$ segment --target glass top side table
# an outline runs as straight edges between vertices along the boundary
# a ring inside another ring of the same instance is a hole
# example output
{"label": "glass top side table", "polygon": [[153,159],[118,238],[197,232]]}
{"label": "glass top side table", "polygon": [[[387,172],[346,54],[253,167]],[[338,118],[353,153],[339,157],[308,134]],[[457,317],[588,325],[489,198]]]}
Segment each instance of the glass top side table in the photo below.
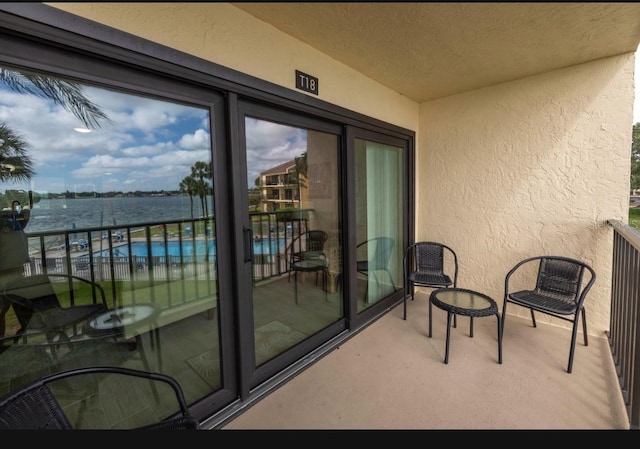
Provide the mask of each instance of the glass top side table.
{"label": "glass top side table", "polygon": [[447,364],[449,357],[450,337],[451,319],[453,315],[470,316],[470,337],[473,337],[473,317],[485,317],[495,315],[497,319],[498,347],[498,359],[500,364],[502,364],[502,339],[501,318],[499,314],[496,302],[488,296],[482,293],[471,290],[459,288],[442,288],[434,290],[430,295],[429,300],[429,337],[432,337],[432,304],[447,312],[447,327],[445,356],[444,363]]}

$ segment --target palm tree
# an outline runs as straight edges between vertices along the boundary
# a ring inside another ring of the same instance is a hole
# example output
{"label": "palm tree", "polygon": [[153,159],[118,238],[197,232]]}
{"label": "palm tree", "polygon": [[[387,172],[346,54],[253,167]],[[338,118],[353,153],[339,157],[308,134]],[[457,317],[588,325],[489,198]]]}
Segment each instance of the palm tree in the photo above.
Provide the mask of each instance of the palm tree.
{"label": "palm tree", "polygon": [[632,141],[631,164],[631,182],[630,182],[632,190],[640,189],[640,122],[633,124]]}
{"label": "palm tree", "polygon": [[186,176],[179,184],[179,191],[182,193],[186,193],[189,195],[190,201],[191,214],[191,218],[194,218],[193,209],[193,198],[198,192],[197,181],[191,176]]}
{"label": "palm tree", "polygon": [[298,191],[299,202],[299,206],[301,207],[302,197],[302,189],[307,187],[307,182],[306,184],[308,167],[307,162],[307,152],[305,151],[300,156],[295,158],[295,173]]}
{"label": "palm tree", "polygon": [[201,161],[197,161],[191,169],[191,176],[196,180],[198,197],[199,196],[204,217],[208,217],[208,205],[206,201],[206,197],[211,191],[210,180],[212,176],[211,164]]}
{"label": "palm tree", "polygon": [[[11,70],[0,67],[0,81],[13,90],[19,93],[31,94],[38,97],[51,100],[73,114],[88,128],[101,129],[101,122],[111,122],[107,115],[99,109],[99,107],[86,98],[82,90],[82,85],[77,83],[46,75],[24,71]],[[28,143],[20,136],[9,128],[5,122],[0,122],[0,181],[28,181],[35,173],[33,169],[33,163],[27,153]]]}
{"label": "palm tree", "polygon": [[295,168],[296,172],[300,175],[304,175],[306,178],[307,170],[307,153],[305,150],[300,156],[295,158]]}

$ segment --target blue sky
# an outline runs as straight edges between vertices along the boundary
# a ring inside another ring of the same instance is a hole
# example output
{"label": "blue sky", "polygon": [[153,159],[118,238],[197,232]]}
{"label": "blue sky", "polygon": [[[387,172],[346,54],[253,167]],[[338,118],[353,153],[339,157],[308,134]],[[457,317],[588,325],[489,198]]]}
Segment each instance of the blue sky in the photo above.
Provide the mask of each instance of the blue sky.
{"label": "blue sky", "polygon": [[75,116],[52,102],[32,95],[18,93],[0,86],[0,121],[4,122],[28,143],[28,153],[34,162],[36,174],[32,180],[31,189],[38,192],[85,191],[120,191],[178,189],[179,182],[190,173],[191,166],[197,161],[210,161],[208,114],[207,110],[89,87],[84,90],[86,96],[101,108],[112,121],[89,133],[79,133],[73,129],[83,125]]}
{"label": "blue sky", "polygon": [[[197,161],[210,161],[210,137],[208,109],[122,93],[89,86],[84,87],[83,93],[108,116],[111,122],[89,133],[79,133],[73,129],[83,126],[79,119],[51,101],[28,94],[20,94],[0,84],[0,122],[4,122],[28,142],[28,153],[34,162],[36,174],[30,183],[0,183],[0,189],[17,188],[39,192],[129,191],[177,190],[181,180],[190,174],[191,166]],[[306,131],[269,122],[249,119],[246,124],[248,169],[247,178],[248,187],[252,187],[260,172],[290,160],[306,151]]]}

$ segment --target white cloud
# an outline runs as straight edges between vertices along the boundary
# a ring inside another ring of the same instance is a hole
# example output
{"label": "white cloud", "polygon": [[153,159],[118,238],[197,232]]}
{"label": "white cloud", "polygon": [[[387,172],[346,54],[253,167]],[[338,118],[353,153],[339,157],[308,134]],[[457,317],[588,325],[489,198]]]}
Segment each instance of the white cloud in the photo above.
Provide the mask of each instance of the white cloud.
{"label": "white cloud", "polygon": [[250,164],[248,171],[248,186],[253,188],[255,179],[263,171],[298,157],[307,149],[307,141],[306,130],[261,120],[249,119],[246,123],[246,141],[247,160]]}
{"label": "white cloud", "polygon": [[59,192],[82,189],[102,191],[129,189],[140,190],[173,190],[178,188],[180,180],[190,173],[190,167],[198,160],[209,161],[211,157],[209,148],[208,113],[206,109],[89,86],[85,86],[85,95],[98,106],[112,121],[91,133],[81,134],[72,130],[80,124],[76,117],[53,102],[33,95],[18,93],[5,86],[0,86],[0,122],[6,122],[9,128],[24,138],[36,173],[31,186],[18,186],[39,191]]}
{"label": "white cloud", "polygon": [[184,134],[178,143],[182,148],[189,149],[208,149],[210,140],[209,133],[202,129],[198,129],[192,134]]}

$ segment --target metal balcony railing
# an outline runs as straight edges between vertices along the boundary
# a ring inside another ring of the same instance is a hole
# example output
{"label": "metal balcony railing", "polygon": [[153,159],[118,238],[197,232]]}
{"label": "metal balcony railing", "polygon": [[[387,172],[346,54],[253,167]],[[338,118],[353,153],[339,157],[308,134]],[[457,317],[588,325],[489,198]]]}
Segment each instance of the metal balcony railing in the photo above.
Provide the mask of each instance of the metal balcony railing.
{"label": "metal balcony railing", "polygon": [[640,233],[622,222],[615,220],[611,220],[607,223],[613,227],[613,256],[610,325],[608,336],[612,355],[621,389],[624,399],[631,429],[640,429],[640,310],[639,306],[640,302]]}
{"label": "metal balcony railing", "polygon": [[[27,233],[30,249],[30,262],[24,265],[25,275],[48,273],[62,273],[71,274],[91,280],[112,284],[112,291],[116,291],[116,283],[128,280],[168,281],[201,276],[206,272],[215,280],[217,258],[214,250],[211,254],[188,254],[181,251],[179,255],[169,255],[163,251],[158,255],[153,255],[152,247],[163,241],[166,247],[172,241],[180,242],[179,248],[183,247],[183,242],[205,241],[206,245],[215,245],[215,238],[211,229],[216,223],[206,219],[195,219],[188,221],[172,221],[145,223],[128,226],[108,226],[92,228]],[[250,213],[253,234],[258,248],[253,258],[253,270],[254,282],[288,274],[288,242],[306,229],[308,210],[285,210],[280,212]],[[150,256],[133,255],[132,245],[145,245]],[[177,230],[173,232],[164,231],[169,229]]]}

